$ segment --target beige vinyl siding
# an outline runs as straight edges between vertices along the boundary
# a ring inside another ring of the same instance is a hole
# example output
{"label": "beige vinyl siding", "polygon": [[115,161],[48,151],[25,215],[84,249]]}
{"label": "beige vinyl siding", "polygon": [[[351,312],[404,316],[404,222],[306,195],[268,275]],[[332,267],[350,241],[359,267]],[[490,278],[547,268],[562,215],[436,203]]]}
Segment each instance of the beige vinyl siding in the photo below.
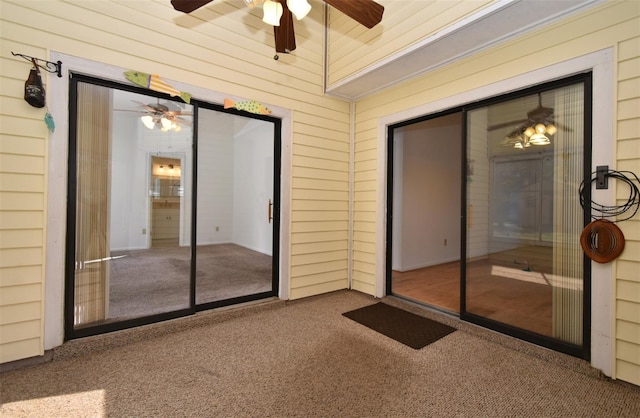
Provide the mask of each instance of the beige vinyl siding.
{"label": "beige vinyl siding", "polygon": [[377,0],[385,9],[382,22],[370,29],[359,24],[333,8],[329,8],[328,65],[328,84],[332,85],[389,57],[436,33],[495,2],[491,0],[453,1],[407,1]]}
{"label": "beige vinyl siding", "polygon": [[29,106],[23,99],[24,82],[31,66],[27,61],[11,55],[11,51],[47,59],[49,50],[119,67],[158,74],[164,79],[206,88],[226,95],[256,100],[266,104],[292,110],[293,134],[291,152],[292,168],[290,266],[290,297],[295,298],[347,287],[348,225],[349,103],[323,95],[323,61],[324,9],[316,6],[304,22],[295,22],[297,49],[274,60],[273,29],[261,21],[261,9],[247,9],[242,1],[216,1],[190,15],[175,12],[167,0],[111,1],[0,0],[1,71],[0,124],[2,146],[0,156],[0,221],[1,233],[0,264],[2,279],[0,283],[0,363],[43,354],[43,291],[45,283],[45,235],[48,144],[48,132],[43,121],[44,111]]}
{"label": "beige vinyl siding", "polygon": [[[617,133],[617,169],[640,172],[638,128],[640,110],[637,106],[640,88],[637,60],[639,54],[638,39],[640,35],[640,2],[632,1],[612,1],[502,44],[360,100],[356,104],[355,127],[355,186],[354,219],[364,215],[369,220],[380,202],[369,200],[369,194],[361,196],[358,192],[370,190],[370,183],[358,179],[372,180],[378,163],[371,151],[376,146],[379,118],[430,103],[557,63],[607,48],[613,48],[618,61],[617,102],[618,119],[612,127]],[[637,291],[636,285],[640,280],[640,246],[638,240],[638,224],[640,220],[637,215],[633,221],[622,222],[620,226],[627,237],[626,250],[616,262],[618,293],[615,310],[617,321],[616,347],[617,357],[615,377],[640,385],[640,363],[637,356],[640,349],[637,328],[640,318],[638,294],[621,293],[620,289]],[[366,257],[359,254],[364,264],[353,272],[353,287],[374,294],[378,263],[384,263],[383,253],[376,256],[376,234],[357,232],[353,236],[354,260],[357,251],[366,253]],[[625,194],[618,187],[618,197],[622,203]]]}
{"label": "beige vinyl siding", "polygon": [[[45,111],[33,109],[22,98],[23,90],[29,67],[12,59],[11,50],[20,48],[28,54],[41,55],[45,53],[44,49],[3,40],[1,44],[2,92],[0,101],[0,195],[0,361],[10,361],[43,354],[44,301],[42,276],[44,257],[46,187],[45,183],[46,163],[46,128],[42,121]],[[4,90],[16,90],[18,94],[10,95]]]}
{"label": "beige vinyl siding", "polygon": [[[640,213],[631,220],[618,223],[625,237],[625,249],[617,261],[616,278],[616,374],[618,378],[640,385]],[[629,170],[640,176],[640,126],[640,35],[621,41],[618,46],[617,79],[617,154],[618,170]],[[618,185],[616,191],[619,205],[628,200],[629,188],[625,185]]]}

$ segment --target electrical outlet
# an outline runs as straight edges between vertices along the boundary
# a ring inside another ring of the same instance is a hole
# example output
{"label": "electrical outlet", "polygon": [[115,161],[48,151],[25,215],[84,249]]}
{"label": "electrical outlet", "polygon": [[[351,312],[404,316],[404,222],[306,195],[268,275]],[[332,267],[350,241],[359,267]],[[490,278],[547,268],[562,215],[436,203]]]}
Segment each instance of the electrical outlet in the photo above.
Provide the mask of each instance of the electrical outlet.
{"label": "electrical outlet", "polygon": [[145,235],[146,235],[147,231],[146,228],[143,228],[142,230],[142,234]]}
{"label": "electrical outlet", "polygon": [[444,246],[447,246],[447,239],[444,239]]}
{"label": "electrical outlet", "polygon": [[216,226],[215,229],[216,232],[220,231],[219,230],[219,226]]}

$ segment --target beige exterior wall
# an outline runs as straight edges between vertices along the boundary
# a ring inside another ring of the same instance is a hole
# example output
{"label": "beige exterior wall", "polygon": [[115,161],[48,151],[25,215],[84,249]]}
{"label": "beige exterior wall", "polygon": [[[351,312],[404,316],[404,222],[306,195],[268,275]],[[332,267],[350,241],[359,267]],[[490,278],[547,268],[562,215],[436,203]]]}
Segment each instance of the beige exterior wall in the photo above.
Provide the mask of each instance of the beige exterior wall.
{"label": "beige exterior wall", "polygon": [[[616,288],[616,325],[616,369],[618,378],[640,385],[640,213],[630,221],[618,223],[626,239],[625,250],[617,261]],[[617,169],[640,173],[640,36],[635,36],[623,39],[618,42],[617,76],[617,112],[616,116],[617,144],[616,158],[618,165]],[[618,203],[627,202],[629,189],[625,187],[618,187],[617,192]]]}
{"label": "beige exterior wall", "polygon": [[31,107],[23,100],[24,84],[31,67],[27,61],[11,55],[11,51],[45,59],[52,51],[118,67],[159,74],[163,79],[201,87],[227,95],[255,100],[292,111],[290,202],[283,202],[291,207],[289,262],[290,277],[289,298],[297,298],[348,287],[347,269],[349,156],[349,103],[323,95],[323,7],[316,7],[297,32],[298,49],[291,55],[282,55],[274,61],[273,30],[262,22],[260,12],[242,7],[242,2],[216,2],[190,16],[174,11],[168,1],[113,1],[0,0],[1,69],[0,116],[1,151],[0,156],[0,363],[44,354],[45,277],[47,200],[48,181],[47,169],[50,147],[59,146],[51,142],[43,120],[44,110]]}
{"label": "beige exterior wall", "polygon": [[[381,118],[444,99],[545,67],[608,48],[613,48],[615,69],[614,101],[610,105],[617,110],[617,120],[611,121],[617,150],[616,168],[640,173],[640,79],[638,75],[640,71],[640,3],[633,0],[609,2],[513,40],[363,99],[356,103],[355,140],[355,162],[353,260],[353,288],[371,294],[376,294],[378,263],[384,263],[384,254],[379,253],[381,246],[375,234],[380,204],[376,197],[382,185],[377,184],[379,125]],[[619,224],[627,239],[626,249],[614,265],[616,294],[615,306],[615,362],[614,377],[640,385],[640,214],[633,219]],[[617,188],[619,202],[624,201],[627,191]]]}

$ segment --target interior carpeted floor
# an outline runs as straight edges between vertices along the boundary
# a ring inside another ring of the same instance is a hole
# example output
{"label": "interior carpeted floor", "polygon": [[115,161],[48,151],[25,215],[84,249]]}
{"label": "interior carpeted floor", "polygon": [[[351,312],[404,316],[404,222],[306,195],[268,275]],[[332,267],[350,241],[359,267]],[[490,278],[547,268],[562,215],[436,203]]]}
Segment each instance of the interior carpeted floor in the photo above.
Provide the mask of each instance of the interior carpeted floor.
{"label": "interior carpeted floor", "polygon": [[[184,309],[189,306],[189,292],[191,253],[191,247],[168,247],[143,250],[112,253],[114,260],[110,261],[110,281],[109,320],[118,320]],[[196,303],[199,304],[270,291],[272,287],[272,257],[234,244],[219,244],[215,245],[198,246],[196,254]]]}
{"label": "interior carpeted floor", "polygon": [[457,330],[418,351],[344,317],[342,313],[370,305],[378,300],[358,292],[346,290],[290,302],[279,301],[226,310],[206,312],[187,318],[68,342],[56,350],[51,362],[2,373],[0,379],[1,416],[10,417],[125,417],[185,417],[190,416],[231,417],[634,417],[640,416],[640,388],[602,377],[584,361],[553,352],[460,322],[455,318],[424,310],[392,298],[384,298],[384,302],[454,326]]}

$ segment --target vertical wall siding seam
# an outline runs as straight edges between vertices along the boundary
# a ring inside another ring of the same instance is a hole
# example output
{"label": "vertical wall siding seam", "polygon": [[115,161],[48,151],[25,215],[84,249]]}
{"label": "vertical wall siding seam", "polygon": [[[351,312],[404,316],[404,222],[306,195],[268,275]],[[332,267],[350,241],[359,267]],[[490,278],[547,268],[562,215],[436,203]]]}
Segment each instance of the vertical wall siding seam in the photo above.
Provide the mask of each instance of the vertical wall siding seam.
{"label": "vertical wall siding seam", "polygon": [[350,101],[350,111],[349,156],[349,194],[348,233],[348,273],[348,288],[350,291],[353,287],[353,259],[354,237],[354,211],[355,179],[355,101]]}

